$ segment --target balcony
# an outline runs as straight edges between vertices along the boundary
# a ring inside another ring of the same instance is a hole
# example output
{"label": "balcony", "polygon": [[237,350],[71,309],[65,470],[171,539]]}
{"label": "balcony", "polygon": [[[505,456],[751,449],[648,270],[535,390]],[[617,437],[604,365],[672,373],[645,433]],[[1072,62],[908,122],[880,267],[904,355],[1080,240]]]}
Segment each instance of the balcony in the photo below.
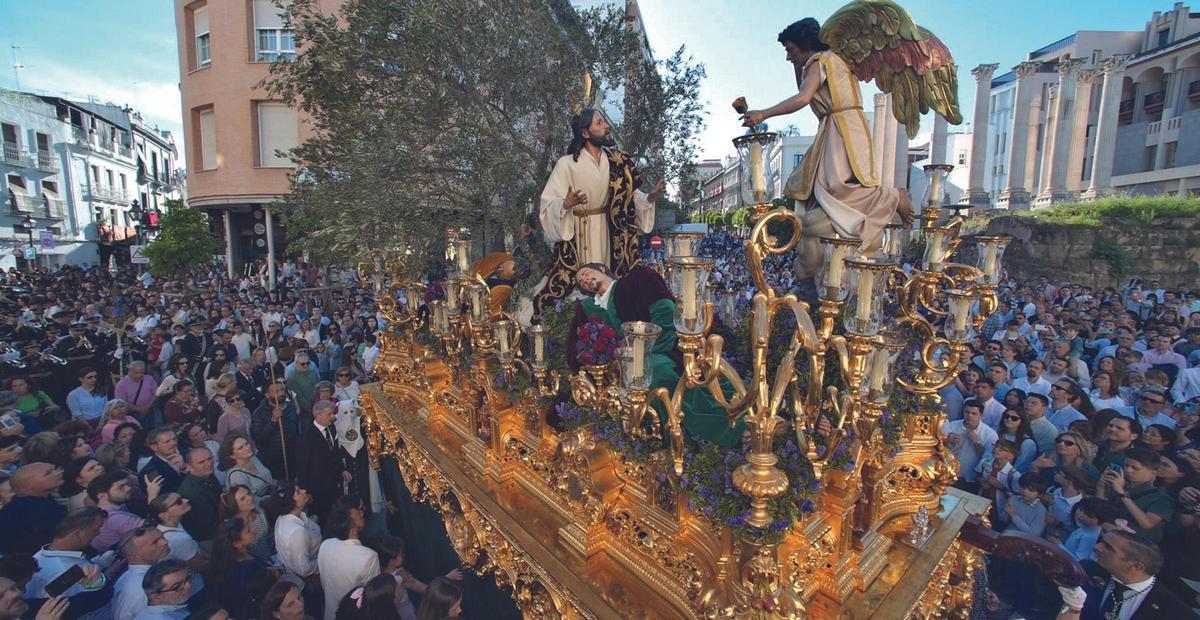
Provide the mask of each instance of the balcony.
{"label": "balcony", "polygon": [[1132,99],[1121,101],[1119,105],[1118,118],[1118,122],[1125,124],[1132,122],[1135,101]]}
{"label": "balcony", "polygon": [[37,168],[40,170],[51,173],[58,172],[59,168],[58,163],[52,153],[47,151],[38,151],[36,156]]}
{"label": "balcony", "polygon": [[43,201],[45,210],[41,215],[35,214],[35,216],[43,217],[49,219],[66,220],[66,204],[64,200],[60,198],[43,197]]}
{"label": "balcony", "polygon": [[9,190],[8,195],[8,212],[11,214],[18,214],[23,215],[27,213],[33,214],[34,210],[34,202],[33,197],[25,194],[19,193]]}
{"label": "balcony", "polygon": [[137,235],[135,228],[124,226],[114,226],[106,224],[98,224],[99,241],[109,243],[126,241],[127,240],[136,239]]}
{"label": "balcony", "polygon": [[107,202],[122,205],[127,205],[134,199],[134,194],[124,189],[112,187],[97,185],[91,187],[85,186],[81,187],[81,191],[85,198],[90,200]]}
{"label": "balcony", "polygon": [[7,141],[3,143],[3,162],[9,165],[23,167],[31,167],[31,162],[27,156],[22,152],[18,144]]}
{"label": "balcony", "polygon": [[1165,91],[1160,91],[1145,95],[1143,99],[1143,107],[1146,112],[1151,114],[1161,112],[1163,108],[1165,100]]}

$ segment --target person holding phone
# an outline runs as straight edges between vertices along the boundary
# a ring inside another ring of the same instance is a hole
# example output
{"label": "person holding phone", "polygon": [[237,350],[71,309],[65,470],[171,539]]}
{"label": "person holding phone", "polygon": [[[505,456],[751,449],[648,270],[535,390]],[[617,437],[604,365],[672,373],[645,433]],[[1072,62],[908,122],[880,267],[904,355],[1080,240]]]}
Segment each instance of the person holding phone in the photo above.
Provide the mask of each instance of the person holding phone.
{"label": "person holding phone", "polygon": [[109,553],[89,559],[85,552],[103,525],[106,515],[104,511],[95,507],[85,507],[67,515],[56,527],[53,540],[33,556],[40,567],[26,586],[26,596],[30,599],[44,599],[60,595],[70,598],[75,612],[81,616],[108,605],[113,593],[103,569],[114,567],[115,554]]}

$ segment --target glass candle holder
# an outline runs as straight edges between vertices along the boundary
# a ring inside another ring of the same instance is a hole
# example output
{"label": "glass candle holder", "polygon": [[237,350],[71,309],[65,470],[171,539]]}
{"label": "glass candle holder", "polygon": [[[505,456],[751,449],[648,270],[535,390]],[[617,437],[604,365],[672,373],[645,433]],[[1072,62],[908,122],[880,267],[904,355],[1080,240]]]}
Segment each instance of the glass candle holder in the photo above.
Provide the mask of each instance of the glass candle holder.
{"label": "glass candle holder", "polygon": [[471,316],[472,321],[477,322],[483,321],[486,315],[488,302],[487,300],[488,294],[487,287],[479,283],[470,283],[466,288]]}
{"label": "glass candle holder", "polygon": [[525,331],[531,347],[530,362],[531,367],[536,370],[544,370],[546,366],[545,348],[546,328],[540,324],[529,326]]}
{"label": "glass candle holder", "polygon": [[925,207],[941,207],[944,202],[944,193],[945,181],[948,174],[954,169],[954,165],[944,164],[932,164],[923,166],[927,179],[926,188],[924,198],[922,202]]}
{"label": "glass candle holder", "polygon": [[463,281],[453,277],[442,283],[446,292],[446,308],[448,316],[452,318],[456,318],[461,314],[463,299]]}
{"label": "glass candle holder", "polygon": [[424,294],[425,286],[418,282],[409,282],[403,287],[405,299],[405,308],[408,313],[415,316],[418,312],[421,300]]}
{"label": "glass candle holder", "polygon": [[864,375],[862,385],[862,393],[869,402],[880,403],[886,403],[890,398],[895,381],[893,377],[896,362],[903,348],[903,343],[894,343],[889,333],[885,331],[882,338],[872,342],[872,350],[869,356],[866,373]]}
{"label": "glass candle holder", "polygon": [[937,227],[924,228],[925,240],[925,246],[922,264],[923,270],[935,272],[942,272],[952,250],[955,235],[953,229]]}
{"label": "glass candle holder", "polygon": [[901,224],[889,224],[884,228],[881,238],[880,258],[883,260],[899,262],[908,246],[909,242],[911,229]]}
{"label": "glass candle holder", "polygon": [[866,259],[845,259],[845,266],[851,281],[851,292],[847,301],[843,324],[848,332],[862,336],[873,336],[879,332],[882,325],[884,300],[887,294],[886,287],[888,273],[895,267],[895,263]]}
{"label": "glass candle holder", "polygon": [[461,239],[454,242],[456,264],[458,276],[469,277],[471,273],[471,268],[470,253],[472,245],[472,240]]}
{"label": "glass candle holder", "polygon": [[497,359],[501,362],[510,362],[514,360],[518,343],[517,338],[518,332],[514,321],[505,319],[496,321],[492,324],[493,334],[496,340],[496,345]]}
{"label": "glass candle holder", "polygon": [[1003,236],[981,236],[976,238],[978,254],[977,259],[977,267],[983,274],[978,280],[979,284],[992,286],[999,285],[1003,254],[1011,238]]}
{"label": "glass candle holder", "polygon": [[715,264],[713,260],[693,256],[673,258],[669,261],[670,269],[670,283],[672,291],[676,298],[676,303],[674,323],[677,331],[685,335],[699,335],[705,330],[707,318],[705,307],[708,278]]}
{"label": "glass candle holder", "polygon": [[638,321],[630,321],[622,324],[626,354],[622,358],[621,378],[623,387],[629,390],[648,390],[653,380],[653,366],[651,358],[655,342],[662,332],[662,328],[652,322]]}
{"label": "glass candle holder", "polygon": [[959,342],[969,341],[975,334],[974,324],[972,320],[972,310],[975,300],[975,295],[968,290],[956,289],[950,289],[945,291],[947,298],[947,309],[948,315],[943,326],[944,335],[949,340]]}
{"label": "glass candle holder", "polygon": [[704,235],[702,233],[681,232],[663,234],[666,242],[666,254],[668,258],[682,258],[696,256],[699,250]]}
{"label": "glass candle holder", "polygon": [[778,133],[764,132],[740,136],[732,141],[737,150],[740,162],[740,188],[742,203],[747,206],[768,203],[773,199],[773,184],[767,182],[767,164],[772,149],[779,139]]}
{"label": "glass candle holder", "polygon": [[429,304],[431,320],[430,325],[435,335],[443,335],[449,332],[449,324],[446,301],[440,300],[432,300]]}
{"label": "glass candle holder", "polygon": [[818,292],[821,299],[829,301],[844,301],[849,291],[845,261],[849,258],[854,258],[859,255],[858,249],[861,244],[861,240],[821,236],[820,240],[823,256],[823,266],[818,276]]}

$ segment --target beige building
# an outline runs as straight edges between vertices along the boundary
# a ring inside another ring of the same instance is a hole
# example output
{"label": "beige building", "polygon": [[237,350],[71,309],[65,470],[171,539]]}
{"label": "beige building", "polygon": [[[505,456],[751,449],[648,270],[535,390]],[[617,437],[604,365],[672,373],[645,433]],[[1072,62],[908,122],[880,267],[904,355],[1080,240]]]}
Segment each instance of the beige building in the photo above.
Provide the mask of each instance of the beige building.
{"label": "beige building", "polygon": [[[295,55],[293,33],[272,0],[174,0],[180,64],[182,109],[185,134],[189,203],[221,218],[227,245],[226,259],[230,274],[249,262],[266,255],[269,247],[282,248],[283,224],[271,214],[270,204],[287,191],[294,166],[282,153],[297,146],[311,134],[303,114],[271,98],[258,84],[268,76],[271,61]],[[331,12],[341,6],[341,0],[320,0],[321,10]]]}
{"label": "beige building", "polygon": [[994,77],[998,64],[982,64],[971,71],[976,80],[975,129],[970,150],[968,186],[959,201],[970,206],[1023,209],[1117,193],[1133,194],[1200,194],[1200,14],[1177,2],[1169,11],[1153,13],[1142,29],[1116,32],[1080,31],[1031,53],[1010,72]]}

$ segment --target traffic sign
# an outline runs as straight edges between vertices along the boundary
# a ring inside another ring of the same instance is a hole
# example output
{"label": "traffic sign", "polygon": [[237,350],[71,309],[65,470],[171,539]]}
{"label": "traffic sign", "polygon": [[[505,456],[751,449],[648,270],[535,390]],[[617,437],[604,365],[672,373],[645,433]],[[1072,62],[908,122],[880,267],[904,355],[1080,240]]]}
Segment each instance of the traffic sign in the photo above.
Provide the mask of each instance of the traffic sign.
{"label": "traffic sign", "polygon": [[149,264],[150,260],[144,253],[145,245],[132,245],[130,248],[130,260],[131,264]]}

